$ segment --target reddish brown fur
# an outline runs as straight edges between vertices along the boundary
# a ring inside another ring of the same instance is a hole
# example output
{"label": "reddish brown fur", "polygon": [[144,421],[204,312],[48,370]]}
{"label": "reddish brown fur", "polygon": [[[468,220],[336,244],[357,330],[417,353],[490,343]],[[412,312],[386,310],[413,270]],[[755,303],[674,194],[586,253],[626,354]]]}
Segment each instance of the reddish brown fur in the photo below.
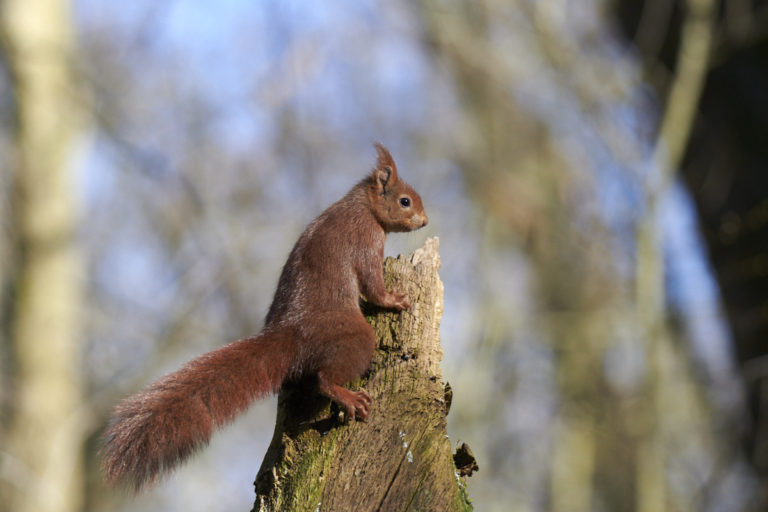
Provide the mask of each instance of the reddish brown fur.
{"label": "reddish brown fur", "polygon": [[298,240],[283,269],[263,330],[255,337],[235,342],[196,358],[177,371],[158,380],[142,392],[123,400],[116,408],[104,437],[103,464],[109,482],[129,481],[137,491],[150,484],[208,442],[214,430],[231,421],[259,397],[277,391],[286,378],[307,374],[316,374],[321,392],[341,405],[349,417],[368,418],[371,399],[364,391],[352,392],[341,385],[358,377],[368,368],[375,346],[375,335],[360,311],[359,296],[377,305],[398,310],[409,309],[410,303],[405,294],[386,291],[382,271],[385,236],[387,232],[410,231],[426,225],[427,218],[419,195],[399,177],[396,166],[387,149],[377,143],[378,160],[373,172],[312,222]]}

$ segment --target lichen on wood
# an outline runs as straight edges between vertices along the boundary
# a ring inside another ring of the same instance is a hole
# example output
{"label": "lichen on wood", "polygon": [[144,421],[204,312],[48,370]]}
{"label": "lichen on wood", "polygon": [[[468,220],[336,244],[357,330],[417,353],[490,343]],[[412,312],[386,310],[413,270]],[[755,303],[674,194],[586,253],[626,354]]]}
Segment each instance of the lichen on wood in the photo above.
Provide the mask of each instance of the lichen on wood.
{"label": "lichen on wood", "polygon": [[363,387],[373,399],[370,418],[365,422],[344,422],[338,408],[316,392],[311,379],[284,385],[278,399],[278,413],[274,436],[255,482],[256,496],[253,512],[282,511],[461,511],[473,509],[466,493],[466,481],[456,470],[446,427],[446,388],[439,365],[442,355],[439,337],[439,326],[443,310],[443,286],[438,275],[440,263],[437,238],[431,238],[408,258],[386,258],[384,272],[388,288],[407,292],[412,304],[410,311],[399,313],[365,305],[364,311],[376,334],[378,342],[369,372],[360,381],[349,384],[351,388]]}

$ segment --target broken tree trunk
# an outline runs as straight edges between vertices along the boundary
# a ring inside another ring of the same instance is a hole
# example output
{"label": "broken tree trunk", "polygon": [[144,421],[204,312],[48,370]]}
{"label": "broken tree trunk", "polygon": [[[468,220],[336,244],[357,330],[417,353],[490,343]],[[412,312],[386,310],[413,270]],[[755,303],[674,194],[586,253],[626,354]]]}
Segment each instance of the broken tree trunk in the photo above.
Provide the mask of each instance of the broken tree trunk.
{"label": "broken tree trunk", "polygon": [[477,468],[474,459],[463,450],[459,459],[463,467],[457,470],[446,430],[446,417],[450,404],[450,388],[443,383],[439,364],[443,354],[439,341],[439,325],[443,308],[443,287],[438,275],[440,263],[437,238],[431,238],[409,257],[385,260],[385,278],[388,288],[406,291],[412,303],[411,311],[400,313],[369,307],[363,311],[377,334],[378,345],[368,374],[359,382],[351,383],[350,388],[363,387],[373,399],[370,417],[367,422],[342,423],[338,408],[316,392],[310,381],[285,385],[279,394],[277,419],[274,436],[256,479],[256,499],[253,512],[297,511],[463,511],[473,509],[466,494],[464,475]]}

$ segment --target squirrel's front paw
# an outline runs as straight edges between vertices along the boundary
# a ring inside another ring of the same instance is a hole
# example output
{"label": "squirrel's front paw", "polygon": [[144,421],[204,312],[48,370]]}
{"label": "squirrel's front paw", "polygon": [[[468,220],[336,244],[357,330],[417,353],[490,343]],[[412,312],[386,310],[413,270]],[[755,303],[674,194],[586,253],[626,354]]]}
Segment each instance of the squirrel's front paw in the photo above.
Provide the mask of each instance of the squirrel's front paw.
{"label": "squirrel's front paw", "polygon": [[391,293],[391,307],[399,311],[406,310],[410,309],[411,305],[410,301],[405,293]]}

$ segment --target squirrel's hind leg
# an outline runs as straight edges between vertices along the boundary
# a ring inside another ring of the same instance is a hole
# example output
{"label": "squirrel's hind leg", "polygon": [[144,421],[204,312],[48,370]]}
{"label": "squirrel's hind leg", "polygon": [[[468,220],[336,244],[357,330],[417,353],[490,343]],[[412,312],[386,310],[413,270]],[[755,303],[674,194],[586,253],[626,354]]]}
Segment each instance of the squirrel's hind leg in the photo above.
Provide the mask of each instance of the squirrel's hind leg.
{"label": "squirrel's hind leg", "polygon": [[367,419],[370,412],[371,397],[364,391],[351,391],[343,387],[344,384],[360,377],[369,367],[375,347],[375,336],[373,330],[360,313],[340,312],[325,315],[321,318],[324,329],[316,329],[317,343],[312,345],[321,348],[314,361],[320,391],[343,407],[349,419],[359,418]]}
{"label": "squirrel's hind leg", "polygon": [[359,418],[366,421],[370,413],[371,397],[363,390],[354,392],[347,389],[342,386],[328,383],[318,375],[318,379],[321,392],[343,407],[348,418],[352,420]]}

